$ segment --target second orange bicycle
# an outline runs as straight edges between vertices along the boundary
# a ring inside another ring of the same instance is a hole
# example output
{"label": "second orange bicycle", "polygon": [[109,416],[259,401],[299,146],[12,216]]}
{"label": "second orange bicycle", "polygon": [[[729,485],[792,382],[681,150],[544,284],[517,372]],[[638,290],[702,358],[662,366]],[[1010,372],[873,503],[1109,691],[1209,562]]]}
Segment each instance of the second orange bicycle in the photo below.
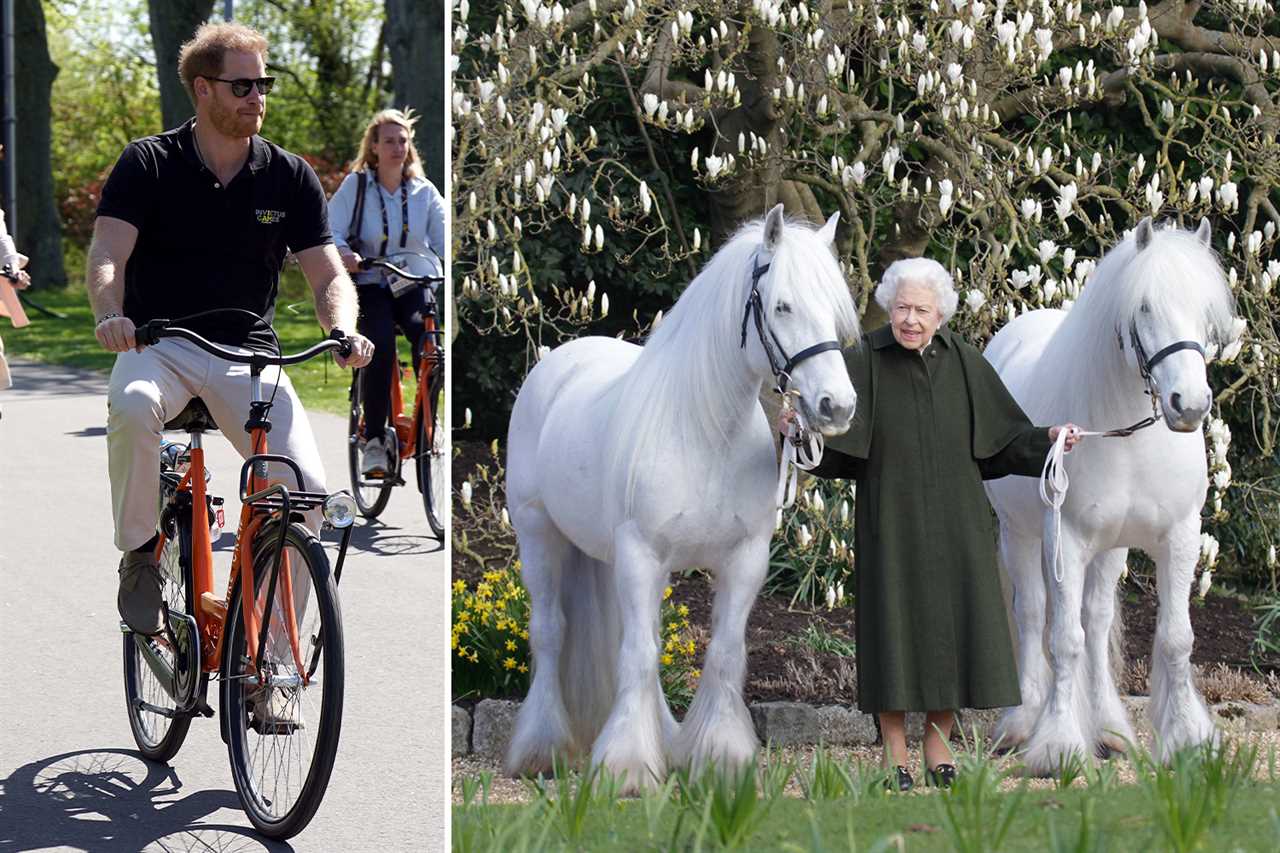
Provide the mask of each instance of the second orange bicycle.
{"label": "second orange bicycle", "polygon": [[403,464],[412,462],[429,524],[435,537],[443,540],[448,502],[448,443],[442,415],[445,380],[445,351],[442,329],[438,321],[437,289],[444,277],[411,274],[392,261],[403,264],[402,258],[421,257],[411,253],[403,253],[388,258],[366,259],[359,264],[363,269],[381,268],[408,285],[423,287],[426,291],[422,345],[417,359],[416,390],[412,409],[407,412],[399,375],[404,367],[396,360],[392,361],[391,402],[385,436],[392,444],[391,460],[393,467],[380,477],[362,475],[360,461],[365,442],[364,404],[361,379],[364,369],[354,371],[349,398],[349,469],[353,493],[361,514],[370,519],[376,518],[386,507],[393,487],[406,484],[401,472]]}

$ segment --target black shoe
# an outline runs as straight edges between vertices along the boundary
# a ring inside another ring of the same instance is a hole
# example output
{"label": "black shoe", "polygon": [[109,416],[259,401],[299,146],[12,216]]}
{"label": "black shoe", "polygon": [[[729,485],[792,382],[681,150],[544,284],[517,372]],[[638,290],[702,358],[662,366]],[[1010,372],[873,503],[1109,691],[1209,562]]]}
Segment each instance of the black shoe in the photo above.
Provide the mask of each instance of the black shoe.
{"label": "black shoe", "polygon": [[890,775],[890,778],[886,779],[885,784],[886,789],[890,791],[907,792],[911,790],[914,784],[913,778],[905,767],[899,765],[894,768]]}
{"label": "black shoe", "polygon": [[956,776],[956,769],[954,765],[944,763],[938,765],[928,771],[928,781],[932,786],[940,788],[950,788]]}

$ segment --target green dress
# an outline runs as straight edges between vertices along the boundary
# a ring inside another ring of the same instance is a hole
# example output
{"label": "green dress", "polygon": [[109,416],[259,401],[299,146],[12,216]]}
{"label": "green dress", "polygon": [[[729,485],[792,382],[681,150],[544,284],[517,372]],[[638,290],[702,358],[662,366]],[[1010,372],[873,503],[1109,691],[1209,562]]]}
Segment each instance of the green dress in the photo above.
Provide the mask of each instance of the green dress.
{"label": "green dress", "polygon": [[924,352],[903,349],[886,326],[866,334],[858,347],[845,350],[846,363],[859,398],[853,424],[846,434],[829,440],[818,475],[856,480],[855,551],[858,707],[866,712],[1002,707],[1021,704],[1017,676],[995,549],[995,523],[981,480],[1012,474],[1038,476],[1050,446],[1046,428],[1034,427],[979,351],[946,329],[939,329]]}

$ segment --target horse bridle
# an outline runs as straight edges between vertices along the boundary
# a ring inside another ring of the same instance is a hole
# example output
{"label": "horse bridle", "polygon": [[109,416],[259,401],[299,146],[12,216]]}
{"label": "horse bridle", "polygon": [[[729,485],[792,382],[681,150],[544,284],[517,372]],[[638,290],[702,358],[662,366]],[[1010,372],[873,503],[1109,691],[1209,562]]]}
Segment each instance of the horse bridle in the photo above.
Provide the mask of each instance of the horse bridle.
{"label": "horse bridle", "polygon": [[742,324],[740,348],[745,348],[748,324],[753,315],[759,339],[768,359],[778,393],[785,395],[792,371],[802,362],[825,351],[842,349],[840,342],[833,340],[824,341],[805,348],[793,356],[789,356],[771,328],[766,331],[766,322],[762,298],[758,286],[760,279],[770,268],[771,264],[757,265],[758,255],[753,258],[752,282],[750,293],[745,303]]}
{"label": "horse bridle", "polygon": [[[1151,399],[1153,415],[1126,428],[1108,431],[1105,435],[1123,437],[1157,422],[1160,418],[1159,399],[1159,392],[1152,374],[1154,367],[1171,354],[1184,350],[1194,350],[1204,357],[1205,353],[1204,347],[1197,341],[1189,340],[1177,341],[1163,348],[1148,358],[1137,330],[1136,322],[1131,321],[1129,330],[1131,343],[1138,363],[1140,374],[1146,387],[1146,392]],[[1118,343],[1123,351],[1123,335],[1117,328]]]}

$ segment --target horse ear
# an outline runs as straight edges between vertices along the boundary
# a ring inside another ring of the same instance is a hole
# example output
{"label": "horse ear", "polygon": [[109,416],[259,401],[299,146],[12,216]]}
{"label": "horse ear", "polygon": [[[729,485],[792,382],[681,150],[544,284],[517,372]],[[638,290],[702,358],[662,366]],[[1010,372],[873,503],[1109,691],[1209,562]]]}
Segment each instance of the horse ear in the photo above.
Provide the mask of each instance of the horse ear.
{"label": "horse ear", "polygon": [[784,207],[782,203],[778,203],[766,216],[764,227],[764,244],[766,251],[775,252],[782,237],[784,225],[783,211]]}
{"label": "horse ear", "polygon": [[837,226],[839,218],[839,211],[836,210],[818,232],[818,236],[828,245],[833,245],[835,239]]}
{"label": "horse ear", "polygon": [[1154,232],[1151,217],[1147,216],[1142,219],[1135,230],[1135,239],[1137,250],[1142,251],[1150,242]]}
{"label": "horse ear", "polygon": [[1207,217],[1202,217],[1197,230],[1196,236],[1203,245],[1210,246],[1212,236],[1210,223]]}

